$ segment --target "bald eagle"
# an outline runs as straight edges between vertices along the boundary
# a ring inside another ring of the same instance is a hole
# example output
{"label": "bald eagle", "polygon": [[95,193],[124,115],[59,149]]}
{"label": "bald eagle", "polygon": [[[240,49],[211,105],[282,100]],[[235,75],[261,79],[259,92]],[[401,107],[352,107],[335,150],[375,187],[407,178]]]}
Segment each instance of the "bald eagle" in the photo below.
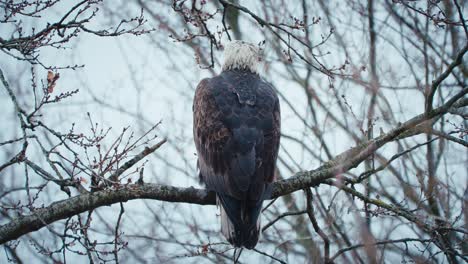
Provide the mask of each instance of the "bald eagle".
{"label": "bald eagle", "polygon": [[233,41],[225,47],[222,71],[219,75],[212,78],[203,79],[197,86],[193,104],[194,125],[193,127],[194,139],[198,155],[199,178],[211,190],[216,192],[217,202],[221,210],[221,232],[231,244],[237,247],[254,248],[258,241],[260,232],[260,213],[263,201],[270,196],[279,146],[280,136],[280,107],[278,97],[272,85],[262,79],[257,70],[257,65],[260,58],[259,49],[254,45],[241,41]]}

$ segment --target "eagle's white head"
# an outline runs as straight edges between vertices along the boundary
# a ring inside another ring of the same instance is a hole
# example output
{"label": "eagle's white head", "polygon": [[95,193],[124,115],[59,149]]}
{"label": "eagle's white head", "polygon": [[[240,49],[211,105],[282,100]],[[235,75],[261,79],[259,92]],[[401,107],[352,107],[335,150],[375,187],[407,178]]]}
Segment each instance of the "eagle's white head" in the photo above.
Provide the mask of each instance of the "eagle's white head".
{"label": "eagle's white head", "polygon": [[231,42],[224,48],[224,60],[222,68],[223,71],[227,70],[238,69],[244,69],[249,70],[254,73],[258,74],[257,68],[258,64],[261,59],[260,51],[258,47],[251,43],[246,42],[244,41],[236,40]]}

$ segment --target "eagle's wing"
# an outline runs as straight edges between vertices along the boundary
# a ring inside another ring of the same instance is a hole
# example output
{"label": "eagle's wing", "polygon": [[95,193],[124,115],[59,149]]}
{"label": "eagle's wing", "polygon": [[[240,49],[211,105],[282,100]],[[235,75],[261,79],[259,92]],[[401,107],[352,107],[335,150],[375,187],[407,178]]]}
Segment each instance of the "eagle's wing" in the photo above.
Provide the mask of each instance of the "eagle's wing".
{"label": "eagle's wing", "polygon": [[[271,99],[274,103],[272,111],[268,112],[262,112],[261,115],[265,116],[264,119],[271,124],[264,124],[263,128],[264,136],[264,149],[263,154],[261,159],[264,167],[264,175],[266,183],[271,183],[274,181],[276,164],[276,160],[277,160],[280,142],[281,121],[280,108],[279,100],[275,90],[270,84],[266,82],[262,82],[259,86],[259,92],[266,94],[271,97]],[[263,106],[263,108],[268,109],[270,106]]]}
{"label": "eagle's wing", "polygon": [[230,141],[232,136],[230,131],[223,122],[222,113],[219,109],[212,94],[212,88],[209,79],[204,79],[199,84],[196,89],[193,107],[193,129],[194,139],[198,154],[198,164],[200,171],[200,180],[206,184],[208,188],[217,192],[227,193],[231,193],[229,181],[226,174],[229,164],[225,153],[224,148]]}

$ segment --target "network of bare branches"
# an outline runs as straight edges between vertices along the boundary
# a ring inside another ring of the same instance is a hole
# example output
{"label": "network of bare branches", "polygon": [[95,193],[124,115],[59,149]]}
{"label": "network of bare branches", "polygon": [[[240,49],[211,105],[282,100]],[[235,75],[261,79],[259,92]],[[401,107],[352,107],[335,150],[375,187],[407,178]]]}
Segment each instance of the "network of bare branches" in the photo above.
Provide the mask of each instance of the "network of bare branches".
{"label": "network of bare branches", "polygon": [[[0,64],[0,83],[5,120],[0,138],[0,243],[5,250],[0,260],[23,264],[32,259],[46,263],[95,263],[250,262],[257,260],[274,263],[463,263],[468,261],[468,128],[467,66],[468,36],[465,1],[373,1],[285,1],[189,0],[123,1],[85,0],[71,4],[60,0],[0,0],[0,48],[3,58],[12,59],[18,65]],[[263,235],[256,249],[239,251],[228,244],[218,231],[214,194],[199,187],[188,110],[199,75],[213,76],[217,73],[224,44],[231,39],[243,39],[257,43],[264,52],[264,76],[275,84],[281,100],[283,129],[273,194],[262,211]],[[44,63],[44,50],[66,57],[85,37],[115,37],[115,42],[135,35],[156,53],[140,52],[131,44],[129,49],[119,46],[126,63],[118,66],[130,73],[121,84],[124,105],[119,105],[117,93],[109,95],[104,88],[91,84],[72,89],[63,73],[83,70],[83,64],[51,65]],[[93,107],[78,116],[67,112],[67,104],[75,99],[89,98]],[[162,104],[170,122],[160,123],[148,109]],[[122,120],[117,128],[105,124],[112,117]],[[62,110],[67,117],[63,120],[53,114]],[[28,77],[18,71],[21,66]]]}
{"label": "network of bare branches", "polygon": [[[155,29],[146,29],[144,26],[147,21],[143,15],[143,11],[137,16],[127,19],[122,19],[114,26],[104,29],[94,29],[87,26],[98,14],[100,6],[104,0],[84,0],[77,3],[69,9],[65,10],[64,15],[58,17],[53,21],[43,21],[44,15],[63,1],[57,0],[14,1],[2,0],[0,3],[4,15],[0,19],[2,26],[4,36],[0,36],[0,50],[3,52],[20,60],[25,60],[33,64],[39,64],[48,69],[55,69],[64,67],[51,66],[47,66],[42,63],[39,57],[41,48],[50,47],[58,49],[65,49],[70,40],[74,39],[82,32],[88,33],[104,37],[112,37],[127,34],[139,35],[151,32]],[[65,66],[65,68],[75,69],[81,65]],[[25,27],[29,24],[35,25],[28,28]],[[41,23],[47,24],[41,27]]]}

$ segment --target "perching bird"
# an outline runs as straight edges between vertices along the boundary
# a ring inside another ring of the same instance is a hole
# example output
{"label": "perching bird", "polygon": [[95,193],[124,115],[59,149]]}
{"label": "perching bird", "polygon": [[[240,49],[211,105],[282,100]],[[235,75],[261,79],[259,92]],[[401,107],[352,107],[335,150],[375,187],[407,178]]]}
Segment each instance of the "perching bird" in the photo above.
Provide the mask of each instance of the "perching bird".
{"label": "perching bird", "polygon": [[236,247],[254,248],[258,241],[260,232],[260,213],[263,201],[270,196],[279,146],[280,136],[280,109],[278,97],[273,87],[259,76],[257,65],[260,60],[259,50],[255,45],[241,41],[233,41],[226,46],[224,52],[224,61],[221,74],[212,78],[203,79],[197,86],[193,105],[194,121],[194,138],[198,155],[198,164],[200,172],[200,180],[205,183],[208,189],[216,192],[217,201],[221,209],[221,231],[230,243]]}

